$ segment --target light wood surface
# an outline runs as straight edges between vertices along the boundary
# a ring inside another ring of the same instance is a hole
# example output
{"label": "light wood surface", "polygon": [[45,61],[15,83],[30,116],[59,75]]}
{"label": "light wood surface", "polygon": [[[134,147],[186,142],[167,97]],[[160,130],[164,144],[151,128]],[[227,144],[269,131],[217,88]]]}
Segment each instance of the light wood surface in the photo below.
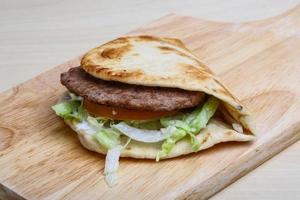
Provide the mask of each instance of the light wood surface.
{"label": "light wood surface", "polygon": [[173,14],[145,26],[131,34],[149,34],[180,38],[217,74],[229,89],[241,99],[254,113],[257,119],[258,135],[256,142],[240,144],[232,143],[222,144],[203,152],[158,163],[131,159],[122,159],[119,173],[120,177],[120,184],[112,189],[108,188],[103,180],[103,157],[95,153],[89,152],[81,147],[73,132],[57,117],[53,113],[50,108],[65,89],[59,83],[59,74],[69,68],[79,64],[79,57],[40,75],[31,80],[1,94],[0,99],[0,154],[0,181],[2,185],[2,190],[10,191],[8,195],[19,196],[30,199],[89,199],[94,198],[117,199],[203,199],[210,196],[257,166],[300,138],[300,89],[299,68],[300,40],[299,36],[300,16],[300,5],[296,8],[279,16],[255,22],[245,23],[226,23],[206,21],[190,17],[183,17]]}
{"label": "light wood surface", "polygon": [[[85,1],[57,1],[51,0],[44,2],[33,0],[24,1],[14,0],[1,0],[0,5],[0,45],[0,92],[22,82],[64,61],[89,49],[104,41],[115,37],[170,12],[194,16],[210,20],[225,21],[248,21],[266,18],[276,15],[285,11],[299,3],[299,0],[286,1],[278,0],[263,0],[259,1],[247,0],[241,1],[237,0],[225,1],[220,0],[206,1],[189,1],[184,4],[180,0],[174,1],[152,1],[146,0],[120,1],[99,1],[95,0]],[[299,160],[300,154],[300,142],[294,145],[274,158],[214,196],[215,199],[300,199],[300,164]]]}

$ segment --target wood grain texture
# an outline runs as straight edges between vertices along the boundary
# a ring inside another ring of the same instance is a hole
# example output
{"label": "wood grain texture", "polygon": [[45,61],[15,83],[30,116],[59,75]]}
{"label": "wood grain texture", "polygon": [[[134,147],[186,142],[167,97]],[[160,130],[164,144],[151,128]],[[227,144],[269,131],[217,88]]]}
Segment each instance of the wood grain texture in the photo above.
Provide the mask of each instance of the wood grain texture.
{"label": "wood grain texture", "polygon": [[50,108],[64,89],[59,83],[59,74],[69,68],[79,64],[79,58],[74,59],[4,93],[0,97],[0,136],[1,140],[0,151],[0,181],[3,187],[27,199],[96,199],[126,199],[130,198],[141,199],[205,199],[248,172],[263,162],[300,138],[300,113],[300,88],[299,69],[300,39],[299,35],[300,19],[300,6],[278,17],[250,23],[220,23],[205,21],[189,17],[169,15],[130,34],[149,34],[180,38],[218,75],[229,89],[243,101],[253,112],[257,118],[258,136],[256,142],[243,144],[232,143],[222,144],[208,150],[195,154],[157,163],[150,161],[127,159],[122,159],[120,169],[120,184],[112,189],[108,188],[103,180],[103,157],[82,148],[74,134],[59,118],[54,115]]}

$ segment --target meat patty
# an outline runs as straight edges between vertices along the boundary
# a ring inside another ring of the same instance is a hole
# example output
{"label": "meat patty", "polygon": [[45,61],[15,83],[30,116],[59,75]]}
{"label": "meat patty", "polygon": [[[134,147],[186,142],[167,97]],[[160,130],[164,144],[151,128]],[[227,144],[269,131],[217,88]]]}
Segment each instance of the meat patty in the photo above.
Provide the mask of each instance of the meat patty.
{"label": "meat patty", "polygon": [[69,71],[61,74],[61,83],[68,88],[69,91],[90,101],[100,104],[130,109],[156,111],[170,111],[193,107],[200,103],[204,96],[204,94],[200,92],[190,91],[174,88],[153,87],[134,85],[111,81],[105,81],[94,77],[87,73],[80,67],[70,68]]}

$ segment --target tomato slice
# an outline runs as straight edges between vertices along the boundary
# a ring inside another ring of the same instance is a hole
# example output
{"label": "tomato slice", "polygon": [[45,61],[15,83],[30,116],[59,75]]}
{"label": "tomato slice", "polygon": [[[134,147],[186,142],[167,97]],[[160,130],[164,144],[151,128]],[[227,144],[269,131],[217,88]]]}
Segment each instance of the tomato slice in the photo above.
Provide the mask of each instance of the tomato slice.
{"label": "tomato slice", "polygon": [[133,110],[124,108],[114,107],[98,104],[85,99],[84,100],[84,106],[87,111],[92,114],[96,116],[106,117],[107,118],[119,120],[144,120],[160,118],[160,117],[173,115],[177,113],[177,111],[149,111]]}

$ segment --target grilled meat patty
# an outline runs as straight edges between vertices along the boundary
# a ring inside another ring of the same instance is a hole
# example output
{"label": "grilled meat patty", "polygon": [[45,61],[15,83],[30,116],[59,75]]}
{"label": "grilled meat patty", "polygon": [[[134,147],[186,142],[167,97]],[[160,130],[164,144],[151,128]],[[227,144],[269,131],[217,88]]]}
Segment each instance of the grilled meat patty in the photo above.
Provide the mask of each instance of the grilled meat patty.
{"label": "grilled meat patty", "polygon": [[61,74],[61,83],[68,88],[69,91],[88,100],[99,104],[130,109],[156,111],[170,111],[193,107],[199,104],[204,97],[204,94],[200,92],[190,91],[174,88],[153,87],[134,85],[111,81],[105,81],[94,77],[87,73],[80,67],[75,67],[66,72]]}

